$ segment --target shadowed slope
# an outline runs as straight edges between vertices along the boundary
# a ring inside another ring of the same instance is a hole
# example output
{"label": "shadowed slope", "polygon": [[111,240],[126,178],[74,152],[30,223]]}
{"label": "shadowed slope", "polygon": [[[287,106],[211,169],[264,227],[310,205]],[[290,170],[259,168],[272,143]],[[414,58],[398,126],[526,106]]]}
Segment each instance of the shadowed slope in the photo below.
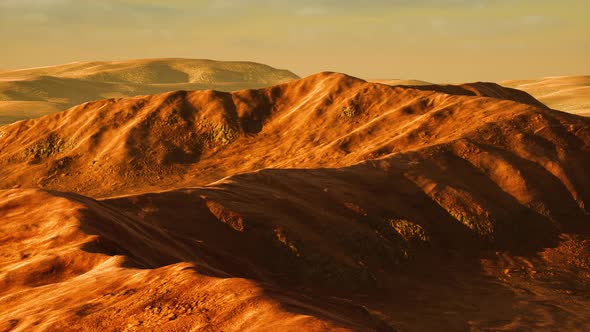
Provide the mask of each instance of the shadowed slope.
{"label": "shadowed slope", "polygon": [[[4,256],[2,268],[4,282],[0,291],[13,295],[0,299],[0,307],[11,309],[0,314],[22,328],[36,323],[51,330],[73,321],[76,326],[94,326],[108,329],[123,325],[152,328],[198,327],[219,330],[325,330],[334,327],[383,331],[387,326],[347,301],[360,304],[393,326],[410,330],[478,328],[483,329],[514,325],[530,330],[537,327],[578,329],[586,326],[584,292],[563,296],[573,287],[587,287],[590,269],[585,262],[590,260],[589,245],[575,241],[546,251],[547,258],[535,258],[535,253],[558,244],[558,235],[564,232],[588,236],[588,214],[582,203],[589,199],[586,192],[574,195],[551,171],[496,148],[462,140],[337,169],[310,169],[266,170],[234,176],[204,187],[105,199],[99,202],[72,194],[18,190],[2,191],[2,250],[15,256]],[[528,268],[536,274],[526,279],[514,278],[497,283],[489,280],[490,276]],[[573,172],[566,177],[569,188],[589,188],[590,180]],[[589,167],[586,138],[580,155],[567,155],[568,161]],[[503,256],[483,262],[487,272],[478,271],[478,257],[486,258],[490,250]],[[562,259],[577,247],[580,264]],[[445,317],[442,313],[458,307],[472,309]],[[556,265],[567,277],[554,279],[552,272]],[[449,291],[455,297],[442,302],[435,299]],[[512,294],[515,287],[532,290],[526,295]],[[542,280],[560,281],[567,284],[548,287]],[[521,322],[518,315],[537,317],[533,322]],[[502,310],[518,302],[516,313]],[[43,299],[52,302],[40,310]],[[536,292],[545,293],[542,304]],[[403,309],[408,302],[419,307]],[[415,321],[419,312],[424,322]]]}
{"label": "shadowed slope", "polygon": [[[216,238],[237,240],[238,247],[241,239],[204,209],[192,211],[193,219],[180,223],[175,221],[163,228],[126,215],[106,205],[80,196],[29,190],[0,191],[0,213],[3,217],[0,232],[0,247],[3,253],[0,261],[0,327],[7,329],[47,331],[62,330],[76,331],[95,330],[130,330],[145,329],[152,330],[259,331],[277,330],[286,331],[346,331],[351,330],[382,331],[388,328],[361,308],[345,302],[326,298],[311,299],[269,284],[238,278],[251,271],[239,267],[224,251],[208,245],[218,245]],[[173,231],[183,225],[193,228],[202,225],[204,232],[197,236],[190,234],[181,235]],[[218,230],[219,234],[209,233],[207,229]],[[200,214],[201,218],[195,218],[194,213]]]}

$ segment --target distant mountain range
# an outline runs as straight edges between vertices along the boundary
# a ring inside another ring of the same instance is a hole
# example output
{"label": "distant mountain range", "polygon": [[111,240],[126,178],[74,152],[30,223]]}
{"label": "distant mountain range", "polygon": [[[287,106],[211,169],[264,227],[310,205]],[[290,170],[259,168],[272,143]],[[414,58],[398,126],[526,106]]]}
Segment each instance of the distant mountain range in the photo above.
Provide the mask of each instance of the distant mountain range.
{"label": "distant mountain range", "polygon": [[228,62],[208,60],[178,59],[146,59],[111,62],[81,62],[55,66],[0,72],[0,125],[61,111],[84,102],[109,98],[118,98],[182,90],[200,90],[213,89],[221,91],[230,91],[263,87],[280,83],[299,78],[288,70],[279,70],[266,65],[249,62]]}

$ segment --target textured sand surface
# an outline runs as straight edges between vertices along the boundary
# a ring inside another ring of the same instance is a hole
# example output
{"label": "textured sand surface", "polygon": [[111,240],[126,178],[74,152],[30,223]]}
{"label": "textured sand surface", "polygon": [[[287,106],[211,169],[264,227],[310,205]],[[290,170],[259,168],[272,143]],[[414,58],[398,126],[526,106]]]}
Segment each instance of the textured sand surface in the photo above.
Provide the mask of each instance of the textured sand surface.
{"label": "textured sand surface", "polygon": [[454,86],[394,86],[372,83],[341,74],[322,73],[264,89],[233,92],[193,91],[89,102],[59,113],[0,127],[0,328],[10,331],[46,330],[117,331],[437,331],[590,330],[590,119],[552,110],[524,92],[489,83],[477,83]]}
{"label": "textured sand surface", "polygon": [[111,62],[80,62],[64,65],[9,71],[0,71],[0,125],[61,111],[80,103],[107,98],[135,96],[181,90],[200,90],[213,89],[227,91],[263,87],[299,78],[291,72],[277,69],[261,64],[249,62],[227,62],[207,60],[179,59],[146,59]]}

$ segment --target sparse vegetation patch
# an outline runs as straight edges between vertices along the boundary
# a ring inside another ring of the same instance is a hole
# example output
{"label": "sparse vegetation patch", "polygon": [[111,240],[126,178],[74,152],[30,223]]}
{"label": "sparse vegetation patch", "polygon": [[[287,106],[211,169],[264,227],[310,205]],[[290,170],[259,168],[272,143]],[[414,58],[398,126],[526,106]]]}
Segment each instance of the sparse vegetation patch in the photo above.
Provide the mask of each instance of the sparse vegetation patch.
{"label": "sparse vegetation patch", "polygon": [[345,106],[341,111],[340,116],[346,118],[351,118],[356,116],[360,113],[357,107],[353,106]]}
{"label": "sparse vegetation patch", "polygon": [[24,152],[25,158],[31,158],[34,162],[38,162],[44,159],[63,152],[67,149],[67,142],[56,134],[51,134],[45,138],[35,143],[27,148]]}
{"label": "sparse vegetation patch", "polygon": [[389,221],[391,225],[406,241],[411,242],[429,242],[429,239],[424,230],[421,226],[413,222],[407,220],[401,219],[394,219]]}
{"label": "sparse vegetation patch", "polygon": [[238,135],[238,131],[229,126],[224,124],[214,123],[210,122],[206,120],[201,121],[201,126],[204,130],[203,139],[206,143],[220,143],[224,145],[230,143],[236,139]]}

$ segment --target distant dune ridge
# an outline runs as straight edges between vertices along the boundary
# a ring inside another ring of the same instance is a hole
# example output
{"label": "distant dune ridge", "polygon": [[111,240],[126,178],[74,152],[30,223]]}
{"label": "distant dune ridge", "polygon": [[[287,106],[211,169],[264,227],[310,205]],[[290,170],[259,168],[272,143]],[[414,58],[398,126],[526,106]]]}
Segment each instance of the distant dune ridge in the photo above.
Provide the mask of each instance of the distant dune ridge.
{"label": "distant dune ridge", "polygon": [[0,71],[0,125],[64,110],[75,105],[89,101],[117,97],[126,97],[182,90],[200,90],[213,89],[223,91],[230,91],[251,88],[258,88],[297,79],[296,75],[286,70],[278,70],[266,65],[249,62],[237,62],[185,59],[144,59],[137,60],[102,62],[80,62],[63,65],[8,71]]}
{"label": "distant dune ridge", "polygon": [[491,83],[395,86],[369,82],[342,74],[327,72],[265,88],[232,92],[186,91],[88,102],[61,112],[0,127],[0,251],[0,303],[0,328],[125,330],[300,331],[557,330],[590,329],[590,119],[550,109],[525,92]]}
{"label": "distant dune ridge", "polygon": [[519,89],[529,93],[551,108],[567,112],[584,116],[590,116],[590,76],[562,76],[560,77],[550,77],[534,80],[513,80],[500,82],[502,85]]}
{"label": "distant dune ridge", "polygon": [[[590,76],[558,76],[539,79],[513,80],[506,80],[497,83],[503,86],[518,89],[527,92],[550,108],[566,112],[583,116],[590,116]],[[386,84],[394,86],[422,86],[433,85],[433,83],[417,80],[387,79],[371,79],[370,82]]]}

